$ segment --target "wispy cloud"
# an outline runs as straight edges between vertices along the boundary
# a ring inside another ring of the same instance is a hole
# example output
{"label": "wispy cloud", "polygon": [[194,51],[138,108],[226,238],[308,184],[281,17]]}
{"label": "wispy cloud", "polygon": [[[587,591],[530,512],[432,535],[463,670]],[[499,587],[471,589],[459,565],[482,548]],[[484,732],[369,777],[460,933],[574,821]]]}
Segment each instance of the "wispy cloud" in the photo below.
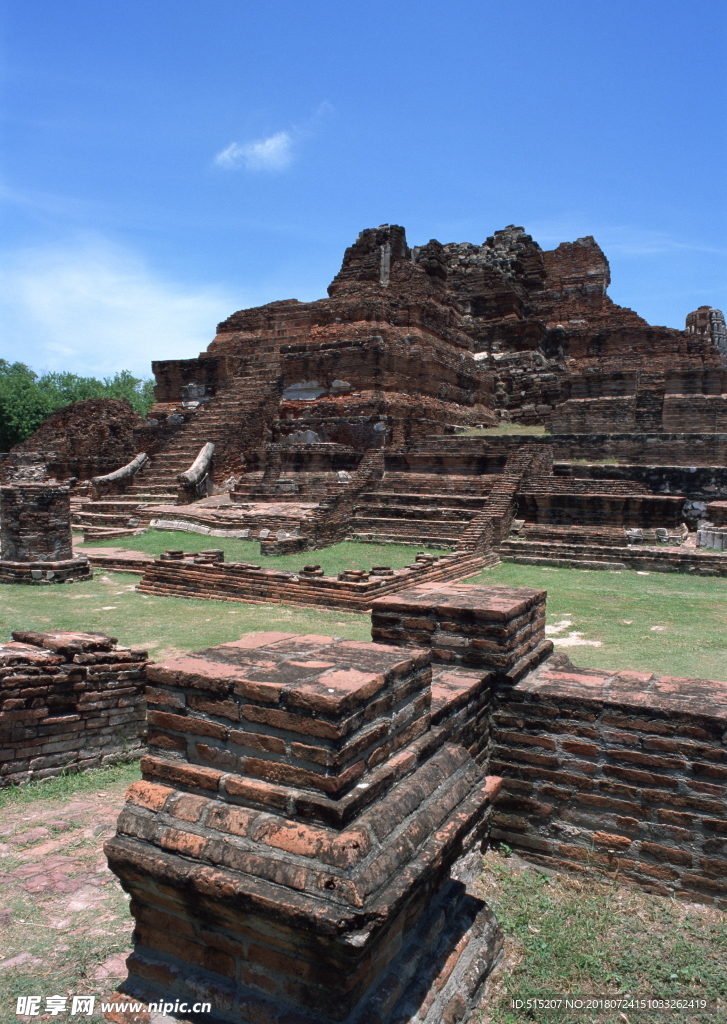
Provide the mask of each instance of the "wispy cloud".
{"label": "wispy cloud", "polygon": [[263,138],[242,143],[233,142],[217,154],[214,161],[216,165],[231,170],[243,168],[249,171],[280,171],[286,169],[294,159],[296,145],[319,132],[327,119],[333,111],[333,107],[327,102],[323,102],[307,120],[286,130],[282,130]]}
{"label": "wispy cloud", "polygon": [[636,225],[587,223],[586,218],[576,217],[559,221],[530,222],[525,228],[545,249],[565,241],[572,241],[585,234],[592,234],[606,254],[634,257],[693,252],[712,253],[716,254],[725,252],[724,248],[707,245],[697,240],[686,238],[676,238],[666,232]]}
{"label": "wispy cloud", "polygon": [[236,169],[242,167],[252,171],[283,170],[290,164],[293,158],[293,141],[289,132],[282,131],[265,138],[243,144],[233,142],[216,156],[215,163],[227,169]]}
{"label": "wispy cloud", "polygon": [[140,376],[151,376],[151,359],[194,357],[211,342],[217,322],[246,302],[214,288],[191,289],[161,278],[146,266],[137,256],[94,236],[61,246],[5,253],[0,259],[4,271],[0,294],[0,315],[6,327],[0,357],[23,361],[36,370],[66,370],[85,375],[109,375],[125,367]]}

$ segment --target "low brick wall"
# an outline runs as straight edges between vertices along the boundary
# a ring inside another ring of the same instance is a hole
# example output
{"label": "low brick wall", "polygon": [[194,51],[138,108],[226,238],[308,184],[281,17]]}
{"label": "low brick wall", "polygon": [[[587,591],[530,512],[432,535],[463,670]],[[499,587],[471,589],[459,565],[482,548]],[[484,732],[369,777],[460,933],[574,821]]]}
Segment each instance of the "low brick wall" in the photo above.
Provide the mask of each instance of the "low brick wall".
{"label": "low brick wall", "polygon": [[496,696],[489,768],[505,778],[492,835],[538,862],[571,869],[597,866],[623,881],[633,881],[649,891],[727,907],[727,682],[654,676],[641,672],[623,671],[616,674],[572,667],[561,654],[537,672]]}
{"label": "low brick wall", "polygon": [[26,631],[13,633],[13,642],[0,645],[0,787],[58,775],[63,770],[79,770],[138,756],[143,750],[142,741],[146,731],[144,692],[146,652],[117,646],[115,640],[100,634],[60,632],[39,633]]}
{"label": "low brick wall", "polygon": [[338,578],[325,575],[315,567],[308,573],[303,566],[299,572],[267,569],[252,564],[210,561],[193,552],[177,558],[160,557],[147,566],[138,589],[143,593],[156,595],[238,601],[253,603],[285,602],[299,605],[363,611],[368,610],[375,599],[421,583],[436,583],[474,575],[480,568],[499,563],[499,557],[493,552],[474,554],[466,552],[436,556],[420,553],[410,565],[401,569],[364,572],[353,570],[339,574]]}
{"label": "low brick wall", "polygon": [[[372,635],[378,642],[431,649],[435,666],[432,688],[432,721],[463,745],[486,770],[504,779],[491,834],[527,858],[558,868],[603,870],[622,881],[637,884],[652,892],[727,907],[727,682],[654,676],[647,672],[611,672],[574,668],[563,654],[554,654],[535,667],[553,648],[543,635],[545,591],[459,584],[430,591],[418,587],[375,602],[372,612]],[[437,671],[436,662],[449,664]]]}

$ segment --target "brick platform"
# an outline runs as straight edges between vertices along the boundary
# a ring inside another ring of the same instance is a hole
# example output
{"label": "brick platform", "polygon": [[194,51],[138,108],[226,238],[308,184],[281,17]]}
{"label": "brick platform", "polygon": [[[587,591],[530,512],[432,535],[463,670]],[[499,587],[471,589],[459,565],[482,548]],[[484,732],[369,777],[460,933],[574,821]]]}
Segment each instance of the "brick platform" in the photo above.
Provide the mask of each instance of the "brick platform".
{"label": "brick platform", "polygon": [[553,645],[544,635],[546,591],[524,588],[490,587],[468,584],[456,584],[437,588],[417,587],[374,601],[372,608],[372,638],[382,643],[431,648],[434,662],[482,668],[492,672],[504,682],[513,682],[531,670],[553,651]]}
{"label": "brick platform", "polygon": [[0,486],[0,583],[44,584],[92,578],[89,560],[84,556],[74,557],[72,547],[69,487],[44,483],[22,483]]}
{"label": "brick platform", "polygon": [[104,635],[59,631],[44,633],[26,631],[13,633],[13,641],[0,646],[0,785],[16,784],[57,775],[63,770],[83,769],[139,756],[146,727],[143,690],[146,652],[117,646],[115,639]]}
{"label": "brick platform", "polygon": [[136,944],[123,991],[143,1000],[211,1000],[212,1020],[277,1024],[465,1021],[500,950],[499,932],[490,911],[456,880],[486,835],[491,804],[501,780],[486,777],[463,747],[447,741],[464,731],[457,714],[474,694],[486,701],[479,674],[462,685],[439,683],[435,712],[439,723],[433,727],[430,652],[321,637],[268,632],[149,668],[150,754],[141,761],[145,780],[132,786],[114,839],[105,846],[110,865],[132,897]]}

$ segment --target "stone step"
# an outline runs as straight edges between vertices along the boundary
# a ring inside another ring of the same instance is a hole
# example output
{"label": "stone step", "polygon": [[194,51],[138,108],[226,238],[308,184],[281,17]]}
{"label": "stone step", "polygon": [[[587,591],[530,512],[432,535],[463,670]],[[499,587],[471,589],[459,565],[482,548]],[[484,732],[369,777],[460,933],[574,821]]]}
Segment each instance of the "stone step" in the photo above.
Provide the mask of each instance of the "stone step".
{"label": "stone step", "polygon": [[465,509],[436,507],[432,508],[411,506],[392,506],[375,504],[364,500],[358,504],[355,514],[355,521],[394,520],[407,520],[411,522],[431,521],[444,522],[460,525],[464,523],[468,523],[479,513],[479,509]]}
{"label": "stone step", "polygon": [[489,496],[485,494],[475,495],[460,495],[449,493],[426,493],[395,491],[389,491],[378,488],[364,492],[364,499],[367,504],[398,505],[405,505],[414,506],[419,509],[427,506],[476,511],[481,509]]}
{"label": "stone step", "polygon": [[435,549],[451,549],[455,547],[457,538],[438,535],[424,531],[417,531],[407,535],[390,532],[371,532],[363,530],[354,530],[347,535],[347,539],[364,543],[419,545]]}

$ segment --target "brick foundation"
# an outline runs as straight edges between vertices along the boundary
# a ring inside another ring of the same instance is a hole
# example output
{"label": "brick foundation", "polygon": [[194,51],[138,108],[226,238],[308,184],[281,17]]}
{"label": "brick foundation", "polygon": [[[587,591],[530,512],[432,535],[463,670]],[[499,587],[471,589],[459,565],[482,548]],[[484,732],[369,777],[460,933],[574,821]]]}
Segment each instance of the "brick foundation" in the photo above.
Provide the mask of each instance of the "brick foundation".
{"label": "brick foundation", "polygon": [[429,652],[313,636],[268,632],[149,668],[150,755],[141,761],[145,780],[132,786],[114,838],[105,846],[110,865],[132,897],[130,908],[136,922],[135,945],[123,991],[139,999],[211,999],[215,1021],[326,1022],[462,1021],[471,1012],[481,985],[497,957],[501,940],[491,912],[456,880],[459,862],[487,836],[491,803],[500,781],[486,777],[462,746],[449,742],[458,724],[431,726],[432,677]]}
{"label": "brick foundation", "polygon": [[650,673],[575,669],[563,654],[554,654],[538,667],[537,656],[547,656],[553,645],[543,639],[545,591],[459,585],[428,592],[421,587],[375,602],[372,611],[372,635],[383,643],[431,647],[435,660],[452,666],[435,677],[439,718],[461,723],[460,742],[467,744],[473,756],[504,780],[491,834],[529,859],[560,868],[604,871],[653,892],[727,907],[727,731],[727,682],[654,676]]}
{"label": "brick foundation", "polygon": [[578,870],[597,867],[622,882],[632,882],[651,892],[727,907],[727,759],[724,740],[727,723],[727,682],[654,676],[649,673],[626,671],[615,673],[575,668],[560,654],[509,691],[500,690],[495,697],[490,768],[505,777],[492,834],[535,862]]}
{"label": "brick foundation", "polygon": [[146,729],[144,695],[146,652],[117,646],[114,639],[98,634],[62,632],[39,633],[13,632],[13,642],[0,645],[0,785],[16,784],[57,775],[63,770],[78,770],[139,756]]}
{"label": "brick foundation", "polygon": [[24,483],[7,484],[0,488],[0,583],[46,584],[52,582],[63,582],[92,578],[92,572],[87,557],[73,557],[71,526],[69,487],[44,483]]}

